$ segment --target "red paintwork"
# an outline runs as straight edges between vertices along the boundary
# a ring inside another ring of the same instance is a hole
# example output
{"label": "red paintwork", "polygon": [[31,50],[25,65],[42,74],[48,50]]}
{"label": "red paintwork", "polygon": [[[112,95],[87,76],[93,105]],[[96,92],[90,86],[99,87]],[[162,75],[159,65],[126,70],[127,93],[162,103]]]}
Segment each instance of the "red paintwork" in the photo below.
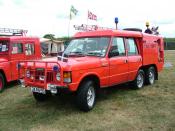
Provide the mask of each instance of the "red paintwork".
{"label": "red paintwork", "polygon": [[[39,39],[37,38],[22,36],[0,36],[0,41],[4,41],[2,40],[8,41],[9,47],[9,49],[7,53],[0,53],[0,73],[2,73],[7,81],[8,82],[19,79],[19,75],[17,67],[18,61],[23,60],[40,59],[41,59],[41,53]],[[15,43],[22,43],[23,47],[23,53],[19,54],[13,54],[11,53],[12,49],[12,44]],[[34,55],[30,55],[30,56],[25,55],[25,44],[27,43],[34,43],[35,52]]]}
{"label": "red paintwork", "polygon": [[[70,91],[76,91],[81,81],[86,77],[92,75],[98,78],[100,83],[100,87],[106,87],[134,80],[136,76],[137,72],[142,66],[155,65],[158,71],[162,71],[164,60],[164,52],[163,41],[162,37],[152,35],[148,35],[143,33],[130,31],[106,30],[101,31],[83,32],[75,34],[74,38],[108,36],[112,38],[115,36],[120,36],[128,38],[129,37],[134,38],[138,47],[139,55],[132,56],[128,56],[127,49],[126,50],[126,56],[108,58],[108,53],[111,45],[110,41],[109,46],[106,56],[102,58],[100,57],[84,56],[86,57],[70,57],[67,62],[58,61],[56,57],[47,59],[43,59],[42,61],[35,61],[31,62],[31,65],[26,65],[26,63],[30,63],[25,61],[25,67],[29,69],[45,68],[45,75],[48,70],[52,72],[53,65],[58,65],[61,69],[60,68],[61,74],[61,81],[54,80],[53,82],[47,82],[46,79],[43,83],[40,81],[36,82],[35,79],[33,82],[25,77],[25,85],[31,87],[31,86],[43,88],[47,89],[47,84],[55,84],[58,86],[67,86]],[[63,71],[72,71],[72,82],[68,84],[63,83]],[[127,60],[127,63],[124,62]]]}

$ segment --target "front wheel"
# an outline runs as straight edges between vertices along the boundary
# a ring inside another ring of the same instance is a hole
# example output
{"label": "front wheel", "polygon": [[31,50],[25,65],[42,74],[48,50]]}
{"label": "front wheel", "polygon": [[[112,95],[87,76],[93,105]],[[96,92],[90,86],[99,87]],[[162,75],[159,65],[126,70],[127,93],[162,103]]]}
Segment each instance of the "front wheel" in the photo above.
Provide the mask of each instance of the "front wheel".
{"label": "front wheel", "polygon": [[140,69],[138,72],[136,77],[133,83],[134,85],[134,87],[135,89],[139,89],[143,88],[145,79],[145,75],[144,71]]}
{"label": "front wheel", "polygon": [[0,92],[2,92],[4,88],[5,82],[3,75],[0,73]]}
{"label": "front wheel", "polygon": [[94,105],[95,105],[96,97],[95,85],[94,82],[89,80],[90,81],[85,81],[81,84],[77,93],[77,99],[76,97],[78,107],[82,110],[85,111],[91,111],[89,110],[93,109]]}

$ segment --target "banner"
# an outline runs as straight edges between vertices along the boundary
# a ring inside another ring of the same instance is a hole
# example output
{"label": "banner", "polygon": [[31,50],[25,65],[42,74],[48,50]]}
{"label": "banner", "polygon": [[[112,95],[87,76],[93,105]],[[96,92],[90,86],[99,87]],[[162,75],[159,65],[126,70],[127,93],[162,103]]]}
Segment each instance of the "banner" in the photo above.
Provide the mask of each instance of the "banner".
{"label": "banner", "polygon": [[88,19],[93,20],[97,20],[97,16],[91,12],[89,10],[88,13]]}

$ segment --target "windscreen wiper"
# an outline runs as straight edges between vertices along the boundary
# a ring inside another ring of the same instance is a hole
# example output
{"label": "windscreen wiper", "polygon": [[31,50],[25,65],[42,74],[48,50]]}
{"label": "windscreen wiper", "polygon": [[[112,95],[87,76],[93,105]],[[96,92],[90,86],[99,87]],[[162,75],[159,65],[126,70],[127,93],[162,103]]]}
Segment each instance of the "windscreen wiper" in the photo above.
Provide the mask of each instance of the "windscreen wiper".
{"label": "windscreen wiper", "polygon": [[99,52],[88,52],[87,55],[94,56],[102,56],[103,54]]}
{"label": "windscreen wiper", "polygon": [[72,55],[81,56],[85,56],[85,54],[84,53],[79,51],[74,51],[76,52],[70,52],[65,55],[71,56]]}

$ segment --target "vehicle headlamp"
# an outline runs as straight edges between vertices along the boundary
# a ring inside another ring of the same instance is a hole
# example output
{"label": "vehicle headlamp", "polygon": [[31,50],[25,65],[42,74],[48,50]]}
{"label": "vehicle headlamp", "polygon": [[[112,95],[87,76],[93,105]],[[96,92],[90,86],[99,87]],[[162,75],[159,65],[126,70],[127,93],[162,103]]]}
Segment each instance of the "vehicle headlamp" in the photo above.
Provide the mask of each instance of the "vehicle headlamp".
{"label": "vehicle headlamp", "polygon": [[71,73],[70,71],[67,71],[63,72],[63,79],[65,80],[62,80],[66,83],[71,83],[72,82]]}
{"label": "vehicle headlamp", "polygon": [[59,82],[61,80],[61,76],[59,71],[56,75],[56,78]]}
{"label": "vehicle headlamp", "polygon": [[26,77],[29,78],[30,78],[31,75],[29,70],[27,70],[26,73]]}

